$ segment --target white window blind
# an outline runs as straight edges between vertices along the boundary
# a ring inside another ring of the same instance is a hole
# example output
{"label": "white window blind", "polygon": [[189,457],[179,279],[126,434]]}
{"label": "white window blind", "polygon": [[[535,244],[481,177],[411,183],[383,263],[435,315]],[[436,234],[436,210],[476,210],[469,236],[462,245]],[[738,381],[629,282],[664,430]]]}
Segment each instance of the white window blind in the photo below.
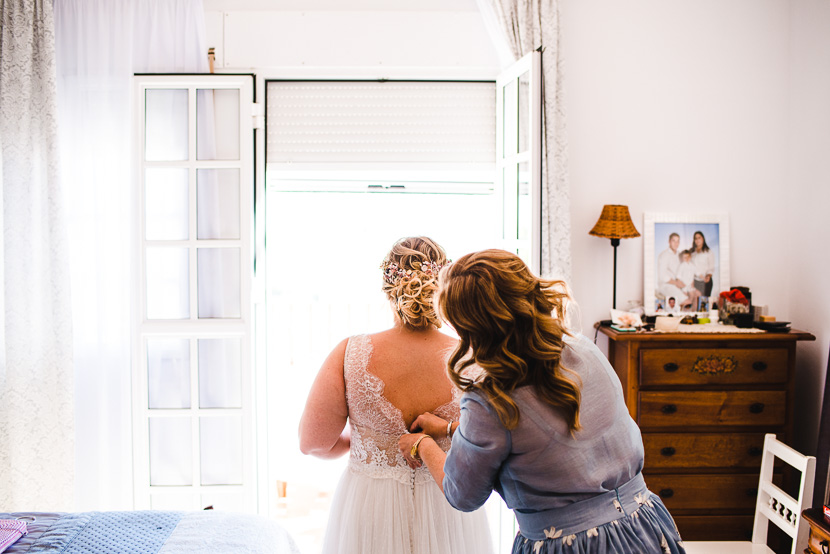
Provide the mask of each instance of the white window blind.
{"label": "white window blind", "polygon": [[446,167],[492,165],[495,159],[495,113],[496,91],[493,82],[377,81],[269,81],[267,91],[267,161],[269,166],[289,164],[348,167],[376,165],[397,169],[424,169],[427,165]]}

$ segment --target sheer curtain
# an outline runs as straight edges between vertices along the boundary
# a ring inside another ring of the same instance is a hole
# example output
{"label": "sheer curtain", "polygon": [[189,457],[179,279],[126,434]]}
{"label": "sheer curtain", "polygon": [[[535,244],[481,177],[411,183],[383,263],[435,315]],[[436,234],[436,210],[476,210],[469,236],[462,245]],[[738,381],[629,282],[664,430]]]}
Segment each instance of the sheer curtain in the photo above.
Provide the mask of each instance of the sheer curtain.
{"label": "sheer curtain", "polygon": [[54,38],[52,0],[0,0],[0,182],[2,229],[0,233],[0,315],[0,439],[0,511],[33,510],[55,511],[72,509],[74,460],[72,344],[65,209],[59,181]]}
{"label": "sheer curtain", "polygon": [[564,105],[563,80],[563,67],[559,36],[559,13],[558,0],[476,0],[489,32],[500,28],[500,34],[493,37],[497,48],[506,42],[515,60],[542,46],[543,98],[543,125],[542,274],[547,277],[560,278],[570,281],[571,273],[571,237],[569,188],[567,164],[567,132]]}
{"label": "sheer curtain", "polygon": [[132,73],[169,72],[206,72],[208,68],[202,0],[54,0],[62,158],[65,162],[63,176],[69,200],[71,272],[73,299],[75,373],[76,465],[75,495],[80,509],[123,509],[132,508],[131,375],[131,344],[132,322],[136,320],[130,297],[136,285],[133,254],[136,198],[132,169],[133,142],[131,81]]}

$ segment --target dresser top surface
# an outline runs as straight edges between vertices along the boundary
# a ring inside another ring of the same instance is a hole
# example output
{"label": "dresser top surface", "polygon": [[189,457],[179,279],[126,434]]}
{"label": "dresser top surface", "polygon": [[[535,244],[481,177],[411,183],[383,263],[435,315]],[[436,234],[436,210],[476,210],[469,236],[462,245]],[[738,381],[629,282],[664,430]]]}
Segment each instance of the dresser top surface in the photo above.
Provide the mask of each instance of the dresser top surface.
{"label": "dresser top surface", "polygon": [[710,341],[714,340],[774,342],[809,341],[815,340],[815,336],[807,332],[794,329],[786,333],[765,332],[755,333],[727,333],[717,332],[713,333],[693,332],[634,331],[630,332],[620,332],[606,326],[600,326],[598,331],[607,336],[612,340],[622,342],[637,342],[642,341],[657,342],[664,341],[668,342],[685,341]]}
{"label": "dresser top surface", "polygon": [[827,534],[830,534],[830,522],[824,516],[822,507],[818,507],[816,508],[811,508],[804,510],[802,514],[805,519],[815,526],[819,528]]}

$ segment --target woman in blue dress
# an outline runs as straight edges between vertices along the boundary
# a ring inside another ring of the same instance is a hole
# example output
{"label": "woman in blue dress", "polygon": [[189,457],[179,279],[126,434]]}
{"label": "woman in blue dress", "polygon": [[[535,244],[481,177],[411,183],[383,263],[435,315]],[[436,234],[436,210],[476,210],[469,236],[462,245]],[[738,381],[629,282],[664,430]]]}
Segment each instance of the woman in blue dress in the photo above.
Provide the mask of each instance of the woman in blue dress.
{"label": "woman in blue dress", "polygon": [[[514,541],[512,554],[607,553],[685,553],[676,525],[661,500],[647,489],[641,473],[644,453],[640,431],[628,412],[619,380],[602,352],[584,336],[571,334],[565,326],[566,304],[570,301],[564,282],[538,279],[516,255],[502,250],[488,250],[467,255],[441,271],[437,305],[442,316],[456,331],[460,340],[448,363],[450,378],[463,392],[459,422],[446,421],[430,413],[420,415],[399,441],[400,451],[413,467],[425,463],[452,506],[465,512],[480,507],[495,489],[514,512],[520,529]],[[433,438],[452,437],[451,449],[446,455]]]}

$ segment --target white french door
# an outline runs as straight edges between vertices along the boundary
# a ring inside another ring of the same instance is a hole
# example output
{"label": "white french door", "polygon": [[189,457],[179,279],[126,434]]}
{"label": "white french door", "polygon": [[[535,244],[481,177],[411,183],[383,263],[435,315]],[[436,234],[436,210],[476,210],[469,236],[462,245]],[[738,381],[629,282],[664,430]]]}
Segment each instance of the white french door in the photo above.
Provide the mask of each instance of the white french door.
{"label": "white french door", "polygon": [[[542,91],[541,52],[534,51],[520,59],[498,76],[496,83],[497,100],[496,165],[496,193],[502,200],[502,248],[517,253],[537,276],[541,271],[541,198],[542,154]],[[495,493],[488,502],[488,512],[497,550],[501,552],[510,550],[518,528],[515,516]]]}
{"label": "white french door", "polygon": [[542,94],[541,52],[535,51],[526,55],[504,71],[497,79],[497,131],[496,190],[503,198],[503,233],[504,249],[516,252],[537,275],[541,269],[541,191],[542,167]]}
{"label": "white french door", "polygon": [[256,511],[253,344],[252,329],[254,143],[252,122],[254,86],[252,75],[139,75],[134,78],[137,151],[135,198],[137,209],[136,258],[132,381],[135,503],[137,509],[200,509],[208,505],[227,510]]}

